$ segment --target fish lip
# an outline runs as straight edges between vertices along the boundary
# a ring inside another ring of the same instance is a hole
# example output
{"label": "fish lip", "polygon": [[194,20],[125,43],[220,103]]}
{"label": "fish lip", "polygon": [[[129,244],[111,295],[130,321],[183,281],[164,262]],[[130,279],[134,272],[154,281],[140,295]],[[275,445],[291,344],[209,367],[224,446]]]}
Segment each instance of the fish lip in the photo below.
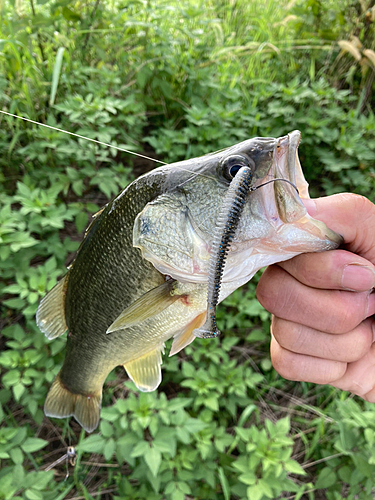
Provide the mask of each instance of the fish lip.
{"label": "fish lip", "polygon": [[[275,142],[272,154],[272,164],[264,177],[257,178],[253,185],[253,189],[257,189],[258,187],[262,187],[264,183],[271,181],[274,179],[285,179],[294,185],[299,194],[299,189],[296,182],[296,166],[298,159],[298,148],[301,137],[301,131],[296,130],[275,140]],[[273,182],[275,192],[277,189],[278,182]],[[296,199],[300,200],[299,195]]]}
{"label": "fish lip", "polygon": [[[295,174],[296,168],[296,160],[298,153],[298,149],[301,139],[301,133],[299,130],[295,130],[280,138],[277,141],[274,152],[275,174],[279,177],[285,178],[296,185],[296,176]],[[281,172],[278,172],[279,168],[277,167],[281,167]],[[296,186],[297,190],[298,192],[298,187]],[[286,165],[283,164],[285,161]]]}
{"label": "fish lip", "polygon": [[289,141],[288,154],[288,169],[289,179],[292,183],[296,185],[296,162],[298,147],[300,143],[301,137],[301,131],[296,130],[288,134]]}
{"label": "fish lip", "polygon": [[[262,177],[256,178],[252,188],[260,187],[263,183],[277,178],[281,178],[293,183],[299,193],[299,187],[296,181],[296,166],[298,161],[298,148],[301,138],[301,132],[298,130],[294,130],[286,135],[275,139],[272,154],[272,164],[267,174]],[[274,183],[274,188],[277,189],[277,182]],[[302,180],[306,183],[305,179]]]}

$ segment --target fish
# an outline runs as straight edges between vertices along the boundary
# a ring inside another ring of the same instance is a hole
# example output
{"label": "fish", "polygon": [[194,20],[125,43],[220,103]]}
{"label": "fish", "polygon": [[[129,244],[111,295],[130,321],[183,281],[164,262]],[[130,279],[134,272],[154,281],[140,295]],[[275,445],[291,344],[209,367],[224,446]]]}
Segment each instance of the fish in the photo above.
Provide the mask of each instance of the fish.
{"label": "fish", "polygon": [[[265,266],[288,259],[303,252],[318,252],[337,248],[343,239],[323,223],[309,216],[302,201],[309,198],[308,187],[298,158],[299,130],[278,138],[258,137],[200,157],[161,166],[135,180],[93,217],[73,263],[65,275],[41,301],[36,314],[37,325],[49,340],[68,332],[64,362],[47,395],[44,407],[45,416],[60,418],[73,416],[87,432],[92,432],[99,425],[103,385],[108,374],[117,366],[122,365],[139,391],[154,391],[162,381],[161,366],[166,341],[173,338],[169,356],[176,354],[198,337],[205,335],[207,313],[236,289],[249,281],[258,270]],[[217,251],[222,232],[235,220],[235,226],[224,243],[224,260]],[[248,181],[238,196],[234,180],[246,170]],[[232,216],[231,210],[237,203],[242,207]],[[215,336],[210,321],[208,336]],[[212,295],[212,287],[218,287],[219,291]]]}

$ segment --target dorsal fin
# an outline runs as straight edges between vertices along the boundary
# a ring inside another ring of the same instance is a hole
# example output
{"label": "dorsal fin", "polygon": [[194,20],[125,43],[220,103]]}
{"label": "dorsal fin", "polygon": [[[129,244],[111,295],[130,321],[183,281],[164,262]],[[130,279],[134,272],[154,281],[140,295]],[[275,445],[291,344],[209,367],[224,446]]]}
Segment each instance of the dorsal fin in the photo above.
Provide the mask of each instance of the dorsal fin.
{"label": "dorsal fin", "polygon": [[57,283],[53,289],[49,291],[45,297],[40,302],[36,315],[36,319],[37,325],[41,331],[45,334],[47,338],[52,339],[58,337],[64,333],[67,329],[65,317],[65,298],[69,272]]}
{"label": "dorsal fin", "polygon": [[139,390],[143,392],[149,392],[155,390],[159,385],[162,379],[161,372],[162,357],[160,353],[164,352],[164,344],[163,344],[152,351],[134,360],[124,364],[124,367],[131,379]]}
{"label": "dorsal fin", "polygon": [[92,215],[92,219],[87,227],[85,231],[84,237],[86,237],[88,233],[89,233],[93,226],[96,221],[97,217],[103,212],[107,205],[105,205],[95,213]]}

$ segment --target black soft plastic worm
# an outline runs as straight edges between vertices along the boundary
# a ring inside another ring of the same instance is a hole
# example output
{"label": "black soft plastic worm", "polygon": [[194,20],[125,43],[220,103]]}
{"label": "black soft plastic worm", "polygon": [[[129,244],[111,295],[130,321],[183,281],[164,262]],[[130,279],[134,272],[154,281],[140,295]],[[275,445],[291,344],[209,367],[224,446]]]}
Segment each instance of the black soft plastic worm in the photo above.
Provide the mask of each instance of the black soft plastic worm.
{"label": "black soft plastic worm", "polygon": [[211,338],[216,337],[221,334],[216,325],[216,308],[218,303],[222,277],[224,270],[227,254],[245,204],[246,199],[251,187],[252,175],[252,169],[246,166],[242,166],[239,170],[231,182],[228,191],[221,208],[218,218],[213,241],[209,266],[207,308],[207,315],[206,322],[199,328],[193,331],[194,335],[201,338]]}

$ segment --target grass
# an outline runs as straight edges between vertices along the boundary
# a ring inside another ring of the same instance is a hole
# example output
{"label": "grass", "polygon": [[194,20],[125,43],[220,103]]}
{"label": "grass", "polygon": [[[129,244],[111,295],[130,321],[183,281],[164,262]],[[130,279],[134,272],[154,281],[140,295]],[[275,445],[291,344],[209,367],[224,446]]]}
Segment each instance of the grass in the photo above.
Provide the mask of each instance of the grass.
{"label": "grass", "polygon": [[[218,321],[224,337],[211,341],[196,341],[177,356],[165,360],[162,386],[158,392],[146,395],[138,394],[120,367],[106,381],[101,426],[92,436],[86,436],[74,420],[48,420],[42,410],[47,390],[62,363],[65,339],[47,341],[36,327],[34,317],[38,302],[71,262],[90,217],[133,178],[155,166],[126,154],[0,115],[0,290],[1,298],[0,371],[0,499],[48,500],[81,498],[175,500],[292,498],[337,500],[343,498],[371,499],[373,494],[375,418],[373,406],[332,388],[284,381],[272,369],[268,352],[270,315],[260,307],[255,297],[256,278],[249,286],[237,291],[219,308]],[[245,1],[127,2],[65,2],[2,4],[0,29],[1,109],[169,162],[203,154],[256,135],[278,136],[298,127],[302,132],[301,161],[315,195],[347,190],[373,197],[375,193],[375,127],[372,92],[374,71],[363,50],[374,49],[373,23],[367,15],[369,6],[352,1],[262,2]],[[348,53],[341,53],[337,41],[348,40],[353,33],[362,41],[361,64]],[[69,446],[76,447],[75,465],[66,455]]]}

